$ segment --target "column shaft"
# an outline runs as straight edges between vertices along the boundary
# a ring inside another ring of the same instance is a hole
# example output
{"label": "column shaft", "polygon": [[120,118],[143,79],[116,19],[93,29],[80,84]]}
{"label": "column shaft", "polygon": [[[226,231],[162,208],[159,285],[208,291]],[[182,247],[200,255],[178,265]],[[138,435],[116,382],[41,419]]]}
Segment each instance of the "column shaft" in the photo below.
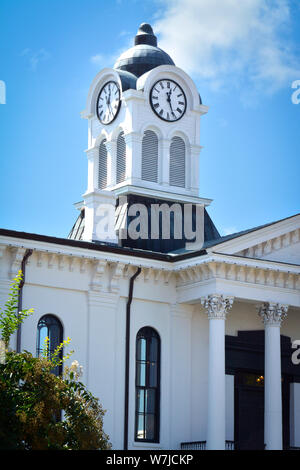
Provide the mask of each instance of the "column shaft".
{"label": "column shaft", "polygon": [[218,294],[214,294],[202,299],[201,302],[207,310],[209,321],[209,350],[208,373],[208,412],[207,435],[207,450],[225,450],[225,321],[227,312],[232,305],[233,301],[233,297],[224,297]]}
{"label": "column shaft", "polygon": [[117,142],[113,140],[106,142],[107,156],[107,186],[114,186],[116,183],[116,154]]}
{"label": "column shaft", "polygon": [[281,356],[280,329],[282,320],[286,317],[287,313],[288,307],[284,305],[272,303],[264,303],[259,309],[259,314],[263,321],[265,326],[265,355],[264,388],[264,428],[265,450],[282,450],[282,393],[281,370]]}
{"label": "column shaft", "polygon": [[208,377],[208,419],[207,442],[207,449],[225,449],[225,319],[217,319],[211,318],[209,321],[209,354]]}
{"label": "column shaft", "polygon": [[280,326],[265,325],[265,377],[264,381],[265,385],[265,429],[264,427],[266,450],[278,450],[282,449],[282,396],[281,373],[281,359],[280,336]]}

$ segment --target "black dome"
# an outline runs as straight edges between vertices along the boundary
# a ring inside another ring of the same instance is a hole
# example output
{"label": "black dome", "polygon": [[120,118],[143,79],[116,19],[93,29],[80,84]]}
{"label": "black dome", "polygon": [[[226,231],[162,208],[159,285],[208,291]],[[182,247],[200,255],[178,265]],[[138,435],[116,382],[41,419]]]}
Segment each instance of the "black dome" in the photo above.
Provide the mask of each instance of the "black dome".
{"label": "black dome", "polygon": [[137,35],[135,37],[135,46],[124,52],[117,60],[114,66],[115,69],[126,71],[131,73],[138,77],[160,65],[175,65],[173,61],[169,55],[161,49],[157,47],[157,39],[153,32],[152,28],[148,23],[143,23],[139,28]]}

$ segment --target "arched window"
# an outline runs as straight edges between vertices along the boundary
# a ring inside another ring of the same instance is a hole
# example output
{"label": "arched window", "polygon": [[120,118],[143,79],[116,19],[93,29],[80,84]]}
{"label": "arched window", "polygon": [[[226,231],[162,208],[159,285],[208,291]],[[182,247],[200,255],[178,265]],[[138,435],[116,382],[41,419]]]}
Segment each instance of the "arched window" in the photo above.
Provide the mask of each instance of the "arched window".
{"label": "arched window", "polygon": [[136,344],[136,402],[135,425],[135,441],[159,442],[160,400],[160,338],[157,332],[152,327],[144,327],[137,333]]}
{"label": "arched window", "polygon": [[155,132],[151,130],[146,130],[143,137],[142,144],[142,180],[154,182],[157,182],[158,178],[158,138]]}
{"label": "arched window", "polygon": [[180,137],[176,136],[172,138],[170,146],[170,185],[178,187],[185,187],[185,153],[186,155],[185,147],[185,141]]}
{"label": "arched window", "polygon": [[[51,314],[47,314],[40,318],[37,328],[37,356],[39,356],[42,352],[45,347],[45,340],[47,336],[49,339],[49,356],[51,357],[57,347],[63,340],[63,328],[61,323],[58,318]],[[54,375],[59,375],[62,371],[62,367],[58,365],[53,371]],[[62,358],[63,353],[62,349],[60,354]]]}
{"label": "arched window", "polygon": [[117,184],[122,182],[125,181],[126,171],[126,145],[123,132],[121,132],[118,137],[117,140],[117,159],[116,180]]}
{"label": "arched window", "polygon": [[103,139],[99,147],[99,151],[98,170],[98,188],[100,189],[104,189],[107,185],[107,158],[106,139]]}

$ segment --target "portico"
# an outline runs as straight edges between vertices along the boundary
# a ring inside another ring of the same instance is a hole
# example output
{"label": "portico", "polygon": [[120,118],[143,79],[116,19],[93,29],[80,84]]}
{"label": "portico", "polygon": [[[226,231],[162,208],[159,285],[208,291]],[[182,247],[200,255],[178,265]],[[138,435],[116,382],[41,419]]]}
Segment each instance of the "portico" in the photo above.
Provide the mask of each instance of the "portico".
{"label": "portico", "polygon": [[[204,297],[201,302],[207,312],[209,320],[209,345],[208,408],[207,443],[207,450],[225,450],[225,415],[225,339],[225,326],[226,316],[233,303],[233,298],[217,294]],[[282,450],[282,407],[281,374],[280,327],[283,320],[287,315],[288,306],[279,304],[265,303],[259,307],[259,313],[265,325],[265,364],[264,373],[265,391],[264,422],[265,450]]]}
{"label": "portico", "polygon": [[208,386],[206,449],[225,449],[226,433],[226,378],[225,355],[226,320],[230,315],[234,302],[252,304],[252,314],[261,319],[264,330],[264,363],[263,367],[264,399],[264,449],[269,450],[279,450],[283,448],[282,432],[282,382],[281,359],[281,324],[288,321],[287,314],[290,303],[294,307],[300,308],[298,288],[298,272],[296,266],[271,261],[255,260],[237,256],[231,257],[211,252],[207,259],[184,270],[179,270],[178,294],[181,299],[199,305],[199,314],[205,313],[208,317]]}

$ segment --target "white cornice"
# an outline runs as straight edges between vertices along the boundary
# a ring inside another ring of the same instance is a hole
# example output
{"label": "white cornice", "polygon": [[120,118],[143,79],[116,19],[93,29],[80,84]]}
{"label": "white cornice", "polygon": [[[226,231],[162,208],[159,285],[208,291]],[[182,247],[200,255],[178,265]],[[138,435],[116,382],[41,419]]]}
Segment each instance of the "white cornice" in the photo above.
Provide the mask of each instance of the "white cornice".
{"label": "white cornice", "polygon": [[80,112],[80,115],[82,119],[92,119],[95,115],[91,113],[89,113],[85,110],[84,110]]}
{"label": "white cornice", "polygon": [[146,99],[143,92],[139,90],[129,89],[124,92],[123,92],[122,96],[125,101],[128,102],[131,100],[138,100],[145,101]]}
{"label": "white cornice", "polygon": [[263,269],[270,269],[287,272],[292,272],[300,275],[300,265],[299,265],[277,261],[259,259],[255,258],[249,258],[241,256],[234,255],[230,255],[218,253],[212,253],[213,260],[218,262],[233,263],[243,266],[255,267]]}
{"label": "white cornice", "polygon": [[80,211],[80,210],[84,208],[84,201],[81,201],[77,202],[73,204],[76,209]]}
{"label": "white cornice", "polygon": [[152,197],[156,199],[170,200],[178,202],[182,202],[198,204],[202,204],[206,206],[210,205],[213,199],[202,198],[197,196],[193,196],[186,194],[178,194],[178,192],[172,192],[155,189],[152,189],[143,187],[127,185],[124,185],[114,189],[116,196],[130,194],[134,194],[148,197]]}
{"label": "white cornice", "polygon": [[255,264],[251,265],[244,263],[226,261],[215,257],[200,264],[183,268],[177,270],[178,278],[177,287],[192,286],[198,283],[214,279],[232,282],[238,282],[244,285],[254,285],[263,286],[267,288],[286,288],[298,294],[300,300],[300,266],[296,270],[294,265],[288,269],[278,269],[278,266],[266,266]]}
{"label": "white cornice", "polygon": [[199,105],[196,109],[195,107],[195,111],[198,111],[200,115],[204,115],[204,114],[208,113],[209,109],[209,107],[205,105]]}
{"label": "white cornice", "polygon": [[218,293],[218,294],[234,296],[236,300],[245,300],[252,302],[277,302],[299,308],[300,306],[300,297],[299,290],[289,288],[285,286],[283,287],[271,285],[261,284],[254,282],[245,282],[237,280],[210,277],[204,280],[195,281],[193,284],[177,286],[177,302],[184,303],[198,304],[202,296]]}
{"label": "white cornice", "polygon": [[[172,284],[182,294],[186,289],[190,300],[192,301],[192,292],[196,301],[200,292],[197,286],[206,286],[212,282],[226,285],[226,294],[230,291],[230,286],[241,289],[239,297],[247,298],[247,289],[256,288],[260,291],[264,290],[267,294],[281,292],[286,296],[290,295],[291,305],[300,306],[300,266],[279,262],[251,259],[244,257],[212,253],[194,258],[186,259],[176,262],[165,261],[152,258],[137,257],[132,254],[105,252],[91,249],[57,244],[45,241],[27,240],[0,236],[0,245],[5,245],[10,253],[19,253],[18,262],[27,248],[33,249],[37,257],[31,257],[30,264],[34,263],[38,267],[55,270],[85,273],[92,275],[90,287],[91,291],[100,292],[112,292],[117,293],[119,288],[119,279],[126,278],[133,273],[136,267],[142,267],[142,274],[139,278],[139,282],[153,282],[167,286]],[[104,280],[109,272],[109,284]],[[185,293],[182,298],[188,298]]]}
{"label": "white cornice", "polygon": [[210,252],[210,253],[192,258],[185,259],[173,262],[174,271],[179,271],[177,270],[192,268],[211,262],[215,262],[235,264],[243,266],[255,267],[265,269],[269,269],[280,270],[285,272],[289,271],[300,274],[300,266],[298,265],[274,261],[258,259],[253,259],[241,256]]}
{"label": "white cornice", "polygon": [[96,260],[104,260],[115,263],[121,262],[127,265],[139,266],[170,271],[172,266],[172,263],[151,258],[134,256],[134,254],[116,253],[105,251],[101,251],[101,246],[99,243],[99,251],[83,247],[72,246],[44,241],[31,240],[9,237],[0,236],[0,245],[4,245],[8,248],[15,248],[32,249],[41,253],[51,255],[60,255],[71,256],[91,261]]}
{"label": "white cornice", "polygon": [[171,262],[152,258],[146,258],[135,256],[133,252],[130,254],[114,253],[101,251],[101,244],[98,251],[84,247],[77,247],[44,241],[30,240],[11,237],[0,236],[0,243],[3,252],[4,248],[15,248],[32,249],[38,252],[76,257],[83,259],[94,260],[104,259],[109,262],[120,262],[130,265],[176,272],[195,268],[212,262],[228,264],[253,268],[270,270],[296,274],[300,275],[300,265],[291,264],[278,261],[274,261],[259,259],[254,259],[241,256],[218,253],[210,253],[203,255]]}

